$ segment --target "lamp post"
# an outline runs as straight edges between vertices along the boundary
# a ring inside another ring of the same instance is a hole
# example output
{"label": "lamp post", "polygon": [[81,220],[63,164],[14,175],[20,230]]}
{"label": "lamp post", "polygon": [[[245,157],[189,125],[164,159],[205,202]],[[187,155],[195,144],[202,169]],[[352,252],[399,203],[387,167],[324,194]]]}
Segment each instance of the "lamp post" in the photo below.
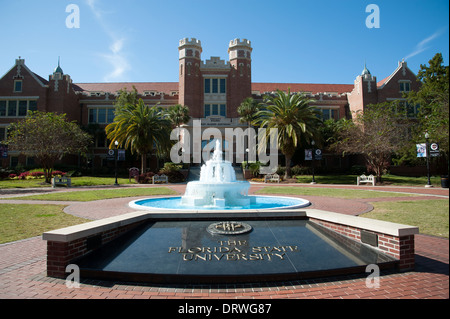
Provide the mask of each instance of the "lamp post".
{"label": "lamp post", "polygon": [[116,141],[114,142],[115,146],[115,154],[114,158],[115,164],[115,181],[114,185],[117,186],[119,186],[118,181],[117,170],[118,154],[118,143],[119,145],[118,141]]}
{"label": "lamp post", "polygon": [[315,142],[313,139],[311,143],[312,147],[312,180],[311,184],[316,184],[315,179],[315,150],[314,148]]}
{"label": "lamp post", "polygon": [[424,136],[426,141],[426,154],[427,172],[427,184],[424,186],[427,188],[434,187],[431,185],[430,176],[430,162],[429,138],[429,134],[427,131]]}

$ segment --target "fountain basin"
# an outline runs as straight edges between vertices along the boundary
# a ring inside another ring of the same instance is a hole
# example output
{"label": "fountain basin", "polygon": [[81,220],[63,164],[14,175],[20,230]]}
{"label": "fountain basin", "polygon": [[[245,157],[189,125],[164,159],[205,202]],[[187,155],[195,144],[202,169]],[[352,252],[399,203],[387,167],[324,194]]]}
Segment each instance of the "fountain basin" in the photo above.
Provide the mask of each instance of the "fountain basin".
{"label": "fountain basin", "polygon": [[194,211],[240,210],[278,210],[293,209],[306,207],[311,204],[308,200],[300,198],[273,196],[256,196],[250,195],[245,197],[249,202],[244,205],[221,206],[216,204],[204,205],[202,204],[197,206],[192,202],[183,203],[183,197],[178,196],[176,197],[151,198],[135,200],[130,202],[129,206],[135,209],[154,211],[168,210],[173,211]]}
{"label": "fountain basin", "polygon": [[228,206],[247,206],[255,202],[255,197],[248,197],[248,190],[250,187],[250,183],[246,181],[233,181],[216,183],[216,182],[193,181],[188,183],[185,192],[181,199],[181,205],[193,207],[200,206],[214,206],[222,208]]}
{"label": "fountain basin", "polygon": [[243,224],[249,227],[241,233],[211,233],[209,229],[222,225],[224,221],[203,220],[178,221],[174,220],[160,221],[150,221],[131,232],[100,248],[93,254],[89,254],[74,262],[80,267],[82,277],[87,278],[158,283],[226,283],[295,280],[305,278],[354,273],[364,273],[368,264],[376,264],[381,268],[393,268],[398,261],[380,251],[355,242],[349,244],[348,239],[334,233],[330,235],[330,231],[306,219],[279,220],[253,219],[227,223]]}

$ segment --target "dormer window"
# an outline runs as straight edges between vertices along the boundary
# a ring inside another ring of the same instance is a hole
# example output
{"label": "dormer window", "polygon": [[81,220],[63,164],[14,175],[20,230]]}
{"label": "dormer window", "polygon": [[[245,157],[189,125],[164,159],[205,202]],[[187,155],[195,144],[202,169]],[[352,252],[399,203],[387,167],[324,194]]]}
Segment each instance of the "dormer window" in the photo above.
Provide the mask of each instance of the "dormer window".
{"label": "dormer window", "polygon": [[14,91],[15,93],[19,93],[22,92],[22,80],[15,80],[14,83]]}

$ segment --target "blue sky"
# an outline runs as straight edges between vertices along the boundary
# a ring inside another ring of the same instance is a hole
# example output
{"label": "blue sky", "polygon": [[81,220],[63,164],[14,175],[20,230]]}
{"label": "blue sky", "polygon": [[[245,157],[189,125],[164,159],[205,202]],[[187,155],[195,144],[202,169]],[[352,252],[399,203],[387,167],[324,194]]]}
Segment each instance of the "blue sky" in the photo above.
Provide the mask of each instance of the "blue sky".
{"label": "blue sky", "polygon": [[[0,27],[2,31],[0,50],[0,77],[9,70],[18,56],[24,58],[27,66],[46,79],[56,66],[60,55],[62,69],[76,82],[151,82],[178,81],[178,41],[186,36],[201,39],[203,48],[202,61],[216,55],[228,61],[227,49],[229,41],[236,38],[246,38],[252,41],[252,82],[335,83],[351,84],[367,63],[368,70],[380,80],[392,73],[401,59],[405,58],[411,70],[417,73],[421,64],[425,64],[438,52],[442,52],[446,66],[449,60],[449,2],[445,0],[413,0],[403,1],[368,0],[319,0],[315,1],[291,0],[268,1],[264,0],[230,0],[224,1],[208,0],[129,0],[125,1],[107,0],[0,0]],[[79,7],[80,28],[68,28],[65,21],[71,12],[66,12],[66,7],[72,3]],[[379,9],[380,28],[367,28],[365,19],[374,12],[365,10],[369,4],[376,4]]]}

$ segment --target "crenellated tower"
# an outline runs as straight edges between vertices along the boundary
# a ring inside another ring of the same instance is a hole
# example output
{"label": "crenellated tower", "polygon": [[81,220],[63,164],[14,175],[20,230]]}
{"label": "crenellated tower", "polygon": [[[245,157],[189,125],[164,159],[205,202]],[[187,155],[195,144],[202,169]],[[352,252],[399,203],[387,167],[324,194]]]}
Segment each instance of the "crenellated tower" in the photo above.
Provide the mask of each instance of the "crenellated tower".
{"label": "crenellated tower", "polygon": [[200,71],[202,47],[201,45],[201,41],[194,38],[184,38],[179,41],[179,104],[188,106],[190,110],[190,116],[194,118],[202,117],[202,77]]}
{"label": "crenellated tower", "polygon": [[252,89],[251,88],[251,54],[252,52],[251,41],[244,39],[235,39],[230,41],[228,50],[231,69],[229,82],[228,99],[228,103],[230,112],[229,117],[238,117],[237,108],[244,99],[251,96]]}

